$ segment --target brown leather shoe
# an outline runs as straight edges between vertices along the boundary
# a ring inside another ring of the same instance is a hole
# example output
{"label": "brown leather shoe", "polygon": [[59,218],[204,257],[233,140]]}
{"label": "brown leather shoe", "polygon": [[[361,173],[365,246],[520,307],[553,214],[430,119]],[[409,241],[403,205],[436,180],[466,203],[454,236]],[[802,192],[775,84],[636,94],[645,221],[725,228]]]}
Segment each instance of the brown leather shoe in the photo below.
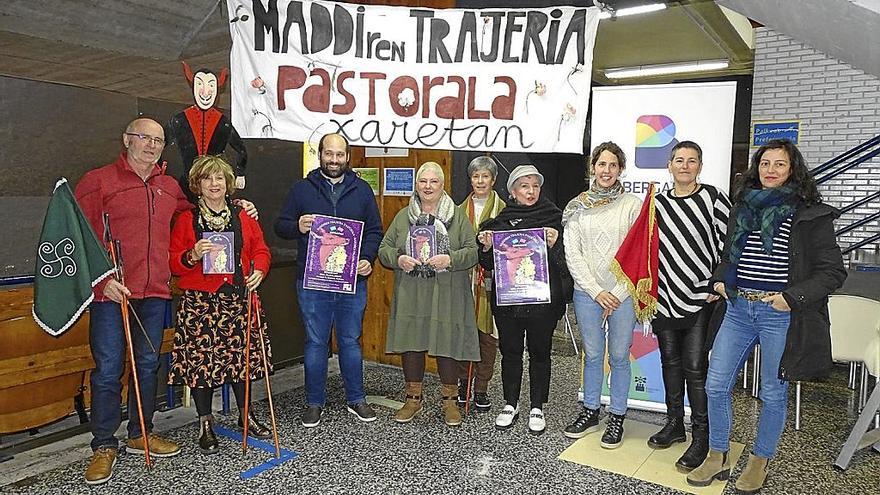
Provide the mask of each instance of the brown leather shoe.
{"label": "brown leather shoe", "polygon": [[116,461],[117,453],[117,449],[108,447],[101,447],[94,451],[90,464],[85,473],[85,480],[88,485],[97,485],[105,483],[111,478]]}
{"label": "brown leather shoe", "polygon": [[[180,447],[176,444],[159,436],[154,433],[149,433],[149,448],[151,457],[172,457],[180,454]],[[144,445],[143,436],[133,439],[128,439],[126,443],[126,450],[129,452],[144,454]]]}

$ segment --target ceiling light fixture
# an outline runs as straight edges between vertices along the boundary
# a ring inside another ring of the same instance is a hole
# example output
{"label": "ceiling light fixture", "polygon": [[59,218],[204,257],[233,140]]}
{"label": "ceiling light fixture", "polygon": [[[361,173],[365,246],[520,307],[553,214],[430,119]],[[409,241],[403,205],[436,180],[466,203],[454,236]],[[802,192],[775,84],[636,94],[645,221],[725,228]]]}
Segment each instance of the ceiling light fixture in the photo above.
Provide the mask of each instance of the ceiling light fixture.
{"label": "ceiling light fixture", "polygon": [[615,17],[621,17],[654,12],[666,9],[667,5],[664,3],[652,3],[654,4],[649,4],[632,7],[613,10],[606,6],[599,15],[599,20]]}
{"label": "ceiling light fixture", "polygon": [[614,79],[645,77],[680,73],[710,71],[724,69],[729,66],[729,61],[724,59],[718,60],[704,60],[700,61],[676,63],[649,65],[604,69],[604,73],[607,78]]}

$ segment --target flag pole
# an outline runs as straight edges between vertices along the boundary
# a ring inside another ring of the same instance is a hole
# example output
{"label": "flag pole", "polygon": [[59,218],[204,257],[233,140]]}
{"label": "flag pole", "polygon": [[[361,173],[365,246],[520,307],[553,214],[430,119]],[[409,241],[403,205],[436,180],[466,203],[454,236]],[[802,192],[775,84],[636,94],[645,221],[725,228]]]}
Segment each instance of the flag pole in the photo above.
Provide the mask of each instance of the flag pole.
{"label": "flag pole", "polygon": [[[139,328],[151,350],[155,353],[157,350],[146,331],[139,317],[129,300],[126,298],[127,305],[129,309],[130,314],[134,316]],[[110,249],[113,249],[112,242],[112,237],[110,229],[109,214],[105,213],[103,214],[104,234],[103,232],[104,241],[110,244]],[[113,261],[114,265],[115,268],[115,261]]]}
{"label": "flag pole", "polygon": [[130,314],[135,317],[134,318],[152,352],[157,352],[156,348],[147,334],[142,322],[139,317],[131,303],[126,299]]}
{"label": "flag pole", "polygon": [[469,410],[471,393],[472,382],[473,370],[473,361],[469,361],[468,364],[467,378],[466,393],[465,400],[466,398],[465,407],[465,415],[469,414]]}
{"label": "flag pole", "polygon": [[[129,359],[131,366],[131,372],[135,395],[140,428],[144,444],[145,462],[148,469],[152,467],[149,444],[149,434],[146,430],[145,420],[143,416],[143,408],[135,354],[132,339],[130,326],[129,303],[128,297],[122,292],[120,304],[124,334],[126,341]],[[123,261],[120,241],[110,238],[110,252],[111,260],[117,270],[117,279],[121,285],[125,285],[124,280]],[[105,213],[105,221],[107,221],[107,232],[109,237],[109,222]]]}

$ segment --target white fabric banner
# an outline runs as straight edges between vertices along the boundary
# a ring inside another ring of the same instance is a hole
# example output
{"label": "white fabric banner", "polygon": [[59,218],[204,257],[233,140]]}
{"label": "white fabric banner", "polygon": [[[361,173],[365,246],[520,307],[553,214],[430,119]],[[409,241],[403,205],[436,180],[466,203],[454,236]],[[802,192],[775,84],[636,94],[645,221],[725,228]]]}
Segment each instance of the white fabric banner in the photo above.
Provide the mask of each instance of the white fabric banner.
{"label": "white fabric banner", "polygon": [[232,41],[231,64],[232,122],[244,138],[270,137],[295,141],[314,141],[328,132],[342,132],[354,146],[505,151],[582,153],[585,122],[589,103],[591,66],[599,13],[597,8],[558,7],[527,9],[435,9],[360,5],[323,1],[259,0],[227,1]]}
{"label": "white fabric banner", "polygon": [[627,154],[627,165],[622,181],[626,190],[643,198],[650,181],[658,182],[657,189],[663,191],[672,187],[672,178],[667,168],[670,151],[674,145],[683,140],[695,141],[703,149],[703,166],[697,181],[715,186],[728,193],[730,175],[736,88],[736,82],[702,83],[606,87],[593,89],[591,141],[592,148],[605,141],[615,141]]}

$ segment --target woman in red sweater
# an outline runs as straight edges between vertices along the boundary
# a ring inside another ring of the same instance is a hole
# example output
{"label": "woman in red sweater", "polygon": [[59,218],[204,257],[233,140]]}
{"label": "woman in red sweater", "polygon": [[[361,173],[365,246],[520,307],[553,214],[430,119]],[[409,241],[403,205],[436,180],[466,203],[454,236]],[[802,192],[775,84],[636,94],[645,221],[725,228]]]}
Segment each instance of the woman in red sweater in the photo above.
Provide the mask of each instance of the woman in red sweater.
{"label": "woman in red sweater", "polygon": [[[179,215],[172,230],[170,246],[170,262],[172,274],[179,276],[178,285],[183,292],[177,312],[175,338],[168,383],[189,385],[199,415],[200,429],[198,444],[203,453],[209,454],[218,452],[218,443],[212,427],[211,405],[214,388],[224,383],[231,383],[239,410],[244,411],[245,351],[245,334],[247,326],[247,290],[257,288],[268,271],[271,258],[259,223],[233,204],[228,197],[234,193],[235,176],[230,165],[218,156],[205,156],[195,160],[189,174],[189,188],[199,198],[196,207]],[[253,327],[249,352],[251,381],[264,377],[258,329]],[[257,438],[267,438],[272,434],[267,427],[256,420],[251,409],[248,432]],[[262,318],[262,330],[266,335],[266,320]],[[240,413],[238,426],[243,426],[243,418]]]}

